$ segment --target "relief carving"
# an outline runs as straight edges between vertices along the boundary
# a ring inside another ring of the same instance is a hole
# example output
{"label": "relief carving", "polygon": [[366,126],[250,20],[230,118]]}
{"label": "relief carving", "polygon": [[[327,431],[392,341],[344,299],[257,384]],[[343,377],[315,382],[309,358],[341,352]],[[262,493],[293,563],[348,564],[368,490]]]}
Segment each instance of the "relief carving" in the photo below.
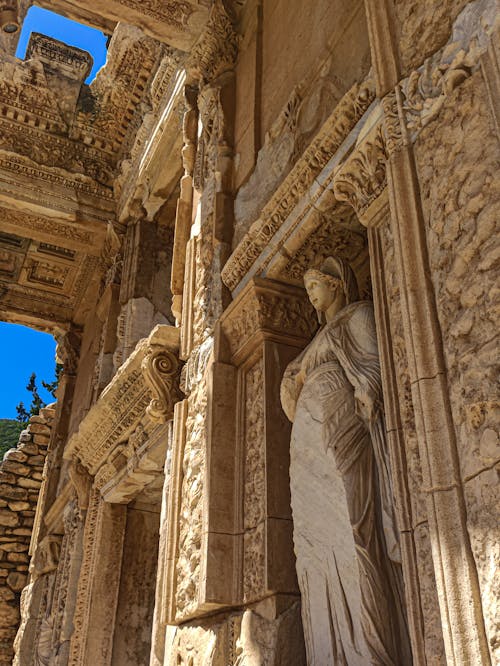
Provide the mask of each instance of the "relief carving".
{"label": "relief carving", "polygon": [[31,574],[33,581],[41,576],[52,572],[56,570],[59,562],[61,550],[61,536],[57,535],[48,535],[41,540],[36,549],[33,558],[31,566]]}
{"label": "relief carving", "polygon": [[263,360],[261,357],[245,375],[245,425],[244,448],[244,480],[243,499],[244,517],[243,558],[243,601],[247,602],[257,598],[265,589],[265,557],[264,522],[266,515],[266,503],[265,435],[263,394],[264,376]]}
{"label": "relief carving", "polygon": [[[372,304],[360,300],[355,275],[346,261],[330,256],[319,270],[313,268],[305,274],[304,281],[312,304],[317,310],[322,326],[312,341],[286,371],[281,384],[282,407],[293,424],[291,447],[291,492],[298,579],[302,594],[304,627],[309,664],[356,664],[362,662],[384,665],[411,663],[402,599],[399,538],[395,522],[383,412],[380,370]],[[325,509],[331,518],[325,526]],[[357,561],[357,571],[353,570],[352,562]]]}
{"label": "relief carving", "polygon": [[236,60],[239,39],[234,27],[233,18],[229,13],[223,0],[215,0],[210,11],[207,27],[191,51],[187,66],[193,77],[203,84],[212,81],[225,72],[232,69]]}
{"label": "relief carving", "polygon": [[355,210],[359,218],[362,218],[370,206],[380,195],[386,186],[386,165],[387,155],[382,127],[379,123],[376,128],[354,151],[335,177],[333,190],[337,200],[348,202]]}
{"label": "relief carving", "polygon": [[181,0],[166,1],[162,0],[118,0],[119,4],[129,7],[158,21],[167,23],[178,30],[185,31],[190,17],[194,10],[193,5],[187,1]]}
{"label": "relief carving", "polygon": [[154,420],[163,423],[173,417],[174,404],[182,398],[178,387],[181,366],[178,357],[167,350],[150,348],[142,363],[145,380],[151,391],[153,397],[145,412]]}
{"label": "relief carving", "polygon": [[259,218],[254,223],[233,252],[222,271],[222,279],[230,290],[234,290],[293,210],[352,129],[368,108],[375,97],[373,81],[370,79],[360,84],[356,84],[345,94],[289,174],[263,209]]}
{"label": "relief carving", "polygon": [[481,0],[480,2],[470,3],[459,15],[454,24],[452,34],[446,46],[424,61],[423,65],[412,72],[400,85],[404,113],[409,134],[413,142],[423,128],[437,117],[451,93],[476,71],[480,68],[480,56],[487,50],[490,37],[498,21],[498,8],[495,0]]}

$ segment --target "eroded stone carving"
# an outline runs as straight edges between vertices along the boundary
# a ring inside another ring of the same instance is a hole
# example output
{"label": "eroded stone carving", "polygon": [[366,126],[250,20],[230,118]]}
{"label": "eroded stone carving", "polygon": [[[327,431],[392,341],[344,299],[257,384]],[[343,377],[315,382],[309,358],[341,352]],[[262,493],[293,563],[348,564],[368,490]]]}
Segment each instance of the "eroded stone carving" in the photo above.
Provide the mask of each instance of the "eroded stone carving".
{"label": "eroded stone carving", "polygon": [[339,201],[348,201],[361,219],[369,207],[380,195],[386,186],[386,163],[387,155],[382,127],[380,123],[359,146],[341,169],[334,182],[334,194]]}
{"label": "eroded stone carving", "polygon": [[[379,365],[372,307],[369,302],[359,301],[356,279],[349,265],[341,259],[330,257],[319,270],[311,269],[304,278],[310,299],[324,324],[308,347],[287,368],[281,385],[282,405],[293,424],[291,448],[291,490],[298,577],[303,599],[303,620],[309,664],[356,664],[368,662],[382,665],[411,663],[401,598],[399,541],[395,525],[384,428]],[[330,517],[327,526],[324,521],[325,509]]]}
{"label": "eroded stone carving", "polygon": [[259,218],[255,221],[232,254],[222,270],[223,281],[231,290],[235,289],[240,281],[278,230],[321,171],[374,99],[374,83],[369,79],[362,83],[356,84],[345,94],[289,174],[263,209]]}
{"label": "eroded stone carving", "polygon": [[145,376],[146,382],[150,387],[153,397],[145,412],[153,419],[162,422],[172,418],[174,404],[180,399],[181,395],[178,388],[179,376],[181,367],[178,357],[167,350],[151,348],[142,362],[142,368]]}

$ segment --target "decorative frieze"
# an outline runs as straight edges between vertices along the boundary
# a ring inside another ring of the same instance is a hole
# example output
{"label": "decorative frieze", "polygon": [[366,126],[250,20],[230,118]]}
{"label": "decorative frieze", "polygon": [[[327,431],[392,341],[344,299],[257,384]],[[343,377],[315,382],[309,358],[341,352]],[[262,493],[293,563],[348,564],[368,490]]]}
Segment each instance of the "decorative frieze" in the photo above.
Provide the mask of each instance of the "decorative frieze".
{"label": "decorative frieze", "polygon": [[386,187],[386,163],[387,155],[382,127],[379,122],[360,143],[342,166],[339,172],[335,175],[333,191],[337,200],[348,202],[353,208],[362,222],[367,210],[378,198]]}
{"label": "decorative frieze", "polygon": [[226,285],[233,291],[306,193],[353,128],[369,107],[375,96],[373,82],[369,80],[359,84],[355,84],[343,97],[289,174],[263,209],[260,218],[255,222],[234,251],[222,270],[222,277]]}

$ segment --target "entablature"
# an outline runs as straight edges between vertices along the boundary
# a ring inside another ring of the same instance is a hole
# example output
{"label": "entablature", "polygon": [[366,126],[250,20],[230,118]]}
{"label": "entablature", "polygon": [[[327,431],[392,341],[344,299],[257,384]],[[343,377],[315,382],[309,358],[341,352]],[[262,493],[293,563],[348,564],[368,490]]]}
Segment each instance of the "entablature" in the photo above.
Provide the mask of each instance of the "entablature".
{"label": "entablature", "polygon": [[174,405],[181,397],[179,382],[181,363],[178,358],[179,340],[179,329],[166,325],[157,325],[147,339],[141,340],[79,425],[78,431],[69,438],[63,457],[82,465],[95,479],[95,484],[108,501],[126,503],[146,485],[152,482],[163,469],[167,439],[164,435],[164,426],[173,416]]}

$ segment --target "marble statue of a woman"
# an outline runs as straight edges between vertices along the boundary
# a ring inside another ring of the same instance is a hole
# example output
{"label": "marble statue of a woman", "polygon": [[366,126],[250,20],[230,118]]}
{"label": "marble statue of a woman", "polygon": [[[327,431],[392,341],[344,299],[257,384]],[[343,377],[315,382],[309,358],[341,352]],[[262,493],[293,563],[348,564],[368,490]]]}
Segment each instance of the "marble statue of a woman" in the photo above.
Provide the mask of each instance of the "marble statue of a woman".
{"label": "marble statue of a woman", "polygon": [[302,595],[302,614],[309,666],[358,665],[402,666],[411,662],[403,608],[397,533],[395,527],[382,406],[380,371],[372,303],[359,300],[356,278],[350,266],[340,258],[329,257],[320,268],[307,271],[304,280],[309,297],[323,324],[311,343],[287,368],[281,384],[281,398],[284,411],[293,423],[291,446],[291,497],[298,579]]}

